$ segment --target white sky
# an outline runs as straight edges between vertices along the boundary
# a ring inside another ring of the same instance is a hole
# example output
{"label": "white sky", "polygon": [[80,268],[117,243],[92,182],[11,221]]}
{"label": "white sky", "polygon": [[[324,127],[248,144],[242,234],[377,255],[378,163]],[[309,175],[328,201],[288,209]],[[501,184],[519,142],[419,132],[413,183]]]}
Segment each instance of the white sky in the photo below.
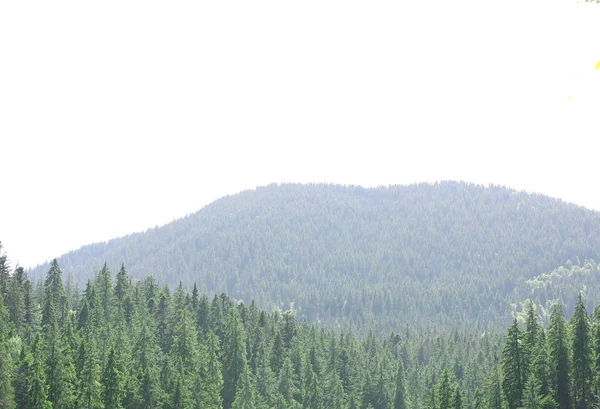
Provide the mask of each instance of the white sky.
{"label": "white sky", "polygon": [[96,2],[68,1],[0,1],[0,238],[11,261],[28,267],[89,243],[143,230],[195,211],[218,197],[273,182],[331,182],[371,186],[452,179],[501,184],[554,196],[600,210],[599,172],[600,164],[600,71],[593,68],[600,59],[600,7],[553,0],[431,1],[123,1]]}

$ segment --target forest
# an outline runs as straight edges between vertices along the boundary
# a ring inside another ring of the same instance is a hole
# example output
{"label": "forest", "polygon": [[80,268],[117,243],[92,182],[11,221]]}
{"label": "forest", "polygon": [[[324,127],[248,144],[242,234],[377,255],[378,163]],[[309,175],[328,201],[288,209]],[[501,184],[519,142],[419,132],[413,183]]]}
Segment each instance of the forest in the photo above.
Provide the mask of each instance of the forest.
{"label": "forest", "polygon": [[169,286],[160,287],[152,276],[133,281],[123,264],[114,277],[105,264],[80,292],[73,283],[65,283],[58,261],[53,259],[42,281],[31,281],[22,267],[11,268],[6,254],[0,254],[0,408],[173,409],[191,408],[422,409],[596,409],[600,382],[600,307],[591,316],[581,293],[568,321],[560,303],[553,304],[547,325],[543,324],[535,303],[527,302],[523,313],[514,315],[511,325],[501,333],[482,332],[474,328],[430,328],[417,331],[410,328],[397,332],[368,331],[362,336],[350,328],[333,328],[298,320],[294,310],[261,310],[254,301],[247,304],[223,294],[210,297],[199,292],[196,284],[190,293],[180,284],[171,290]]}
{"label": "forest", "polygon": [[[67,281],[83,289],[87,280],[93,278],[106,262],[111,271],[117,271],[124,262],[132,280],[143,280],[151,274],[161,286],[168,284],[172,290],[181,282],[188,292],[196,282],[199,292],[211,295],[225,293],[237,300],[254,301],[262,308],[287,310],[293,308],[299,320],[322,323],[330,327],[353,327],[360,331],[391,331],[408,326],[423,331],[428,327],[501,329],[511,323],[511,313],[527,299],[534,300],[547,320],[553,302],[557,300],[565,305],[565,312],[571,314],[577,301],[577,293],[587,287],[586,306],[590,309],[600,301],[600,288],[597,278],[600,243],[600,213],[541,195],[525,193],[498,186],[482,186],[459,182],[438,183],[374,188],[334,185],[271,185],[220,199],[192,214],[161,227],[101,243],[89,245],[58,258]],[[45,264],[28,272],[35,281],[44,277],[50,266]]]}

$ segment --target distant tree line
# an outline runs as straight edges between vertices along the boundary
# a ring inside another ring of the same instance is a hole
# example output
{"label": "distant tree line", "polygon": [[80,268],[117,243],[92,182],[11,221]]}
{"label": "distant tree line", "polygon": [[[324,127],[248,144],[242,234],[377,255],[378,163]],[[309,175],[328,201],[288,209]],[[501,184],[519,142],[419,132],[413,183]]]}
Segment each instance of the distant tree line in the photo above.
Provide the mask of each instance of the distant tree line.
{"label": "distant tree line", "polygon": [[[588,308],[600,301],[599,271],[595,262],[586,266],[587,260],[600,260],[600,213],[544,196],[528,194],[497,186],[486,187],[464,183],[444,182],[368,189],[354,186],[324,185],[273,185],[220,199],[193,214],[162,227],[102,243],[87,246],[58,258],[61,268],[83,287],[106,263],[113,272],[124,262],[133,280],[143,280],[152,274],[159,284],[175,289],[180,281],[189,292],[196,282],[199,292],[211,295],[225,293],[238,300],[255,300],[261,308],[288,310],[293,303],[296,316],[312,323],[320,322],[332,327],[352,327],[365,333],[369,330],[390,331],[407,326],[421,330],[458,327],[500,330],[510,323],[511,305],[530,298],[546,308],[557,299],[566,305],[566,313],[572,313],[579,290],[588,287]],[[534,292],[527,282],[563,266],[569,271],[569,259],[573,268],[585,267],[592,274],[580,275],[576,291],[563,290],[571,281],[563,274],[540,281]],[[44,277],[50,266],[46,264],[30,271],[30,277],[36,280]]]}
{"label": "distant tree line", "polygon": [[133,283],[123,265],[114,278],[105,265],[81,292],[64,282],[57,260],[52,262],[41,285],[33,285],[22,268],[11,270],[6,257],[0,250],[0,408],[170,408],[248,408],[499,409],[591,409],[597,407],[600,382],[600,308],[590,317],[581,296],[568,322],[560,305],[553,307],[548,326],[544,328],[533,302],[512,323],[504,337],[473,330],[404,330],[387,334],[371,332],[359,336],[351,329],[334,330],[298,322],[293,311],[263,311],[252,301],[248,306],[223,294],[210,298],[194,288],[188,293],[181,284],[172,292],[167,285],[161,289],[152,276]]}

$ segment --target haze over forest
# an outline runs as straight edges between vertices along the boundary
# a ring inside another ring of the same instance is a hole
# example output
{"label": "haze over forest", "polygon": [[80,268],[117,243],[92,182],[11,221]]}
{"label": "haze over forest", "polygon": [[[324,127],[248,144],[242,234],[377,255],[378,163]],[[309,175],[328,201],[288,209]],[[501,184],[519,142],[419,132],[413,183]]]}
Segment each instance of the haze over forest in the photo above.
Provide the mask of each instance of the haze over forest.
{"label": "haze over forest", "polygon": [[600,145],[600,8],[597,3],[577,0],[506,0],[494,3],[466,0],[414,2],[333,0],[301,1],[153,2],[134,0],[0,2],[0,385],[0,409],[600,409],[600,196],[597,186]]}

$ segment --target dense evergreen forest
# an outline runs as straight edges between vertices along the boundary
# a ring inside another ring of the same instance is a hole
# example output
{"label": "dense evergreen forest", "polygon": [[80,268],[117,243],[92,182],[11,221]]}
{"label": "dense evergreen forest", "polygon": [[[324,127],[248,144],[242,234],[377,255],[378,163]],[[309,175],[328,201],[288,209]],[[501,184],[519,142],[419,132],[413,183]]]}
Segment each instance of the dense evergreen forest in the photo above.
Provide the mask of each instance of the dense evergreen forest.
{"label": "dense evergreen forest", "polygon": [[34,284],[20,266],[11,271],[7,257],[0,250],[0,408],[173,409],[193,408],[426,409],[589,409],[598,407],[600,380],[600,307],[590,317],[580,294],[571,320],[566,321],[561,304],[554,304],[546,329],[542,324],[534,303],[529,302],[523,315],[515,318],[504,336],[465,330],[406,332],[357,336],[350,330],[335,331],[298,321],[293,311],[263,311],[252,301],[248,306],[223,294],[210,298],[199,293],[196,285],[190,294],[180,285],[174,290],[159,287],[152,276],[133,283],[123,265],[114,279],[105,265],[81,292],[69,284],[64,284],[58,261],[53,260],[42,283]]}
{"label": "dense evergreen forest", "polygon": [[[588,291],[587,308],[600,301],[596,260],[600,246],[600,213],[544,196],[518,192],[502,187],[487,187],[455,182],[440,183],[372,188],[331,185],[273,185],[220,199],[189,216],[159,228],[102,243],[87,246],[58,258],[66,276],[82,286],[101,269],[105,261],[112,271],[117,271],[124,262],[133,280],[141,280],[152,274],[161,286],[168,284],[173,291],[180,281],[189,292],[195,282],[200,292],[212,295],[224,292],[236,300],[255,300],[261,308],[294,309],[298,318],[335,327],[371,328],[386,331],[404,328],[426,329],[432,327],[489,329],[508,326],[512,310],[522,310],[521,302],[531,297],[541,308],[548,319],[553,301],[563,302],[569,315],[576,305],[578,291]],[[49,268],[47,264],[28,272],[33,279],[43,278]],[[572,281],[574,268],[578,288]]]}

